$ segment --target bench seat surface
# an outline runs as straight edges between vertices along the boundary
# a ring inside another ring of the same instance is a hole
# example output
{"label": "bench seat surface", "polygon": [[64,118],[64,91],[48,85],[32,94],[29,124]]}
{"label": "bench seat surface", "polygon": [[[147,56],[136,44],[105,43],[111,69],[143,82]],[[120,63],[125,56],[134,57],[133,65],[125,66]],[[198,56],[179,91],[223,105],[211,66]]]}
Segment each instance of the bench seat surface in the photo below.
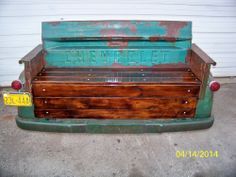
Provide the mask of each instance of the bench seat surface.
{"label": "bench seat surface", "polygon": [[45,68],[32,80],[33,99],[35,107],[35,115],[40,118],[66,118],[119,119],[147,119],[170,118],[190,118],[194,117],[201,83],[188,67],[166,68],[145,68],[140,67],[122,68],[103,68]]}

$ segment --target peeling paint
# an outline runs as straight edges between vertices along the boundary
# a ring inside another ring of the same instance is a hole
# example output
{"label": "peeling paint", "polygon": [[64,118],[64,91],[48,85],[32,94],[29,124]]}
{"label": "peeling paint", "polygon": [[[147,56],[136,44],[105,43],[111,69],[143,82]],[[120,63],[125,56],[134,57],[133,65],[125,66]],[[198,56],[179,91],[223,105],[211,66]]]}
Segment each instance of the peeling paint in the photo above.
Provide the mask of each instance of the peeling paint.
{"label": "peeling paint", "polygon": [[133,20],[129,21],[119,21],[112,20],[110,21],[65,21],[58,23],[53,23],[43,22],[42,33],[44,48],[48,53],[45,56],[47,62],[47,66],[62,67],[102,66],[111,66],[114,62],[115,65],[120,64],[130,67],[145,66],[149,67],[169,63],[185,62],[186,60],[187,51],[191,46],[191,22],[151,21],[137,21]]}
{"label": "peeling paint", "polygon": [[187,22],[177,22],[173,23],[165,21],[161,21],[158,25],[159,26],[164,26],[166,28],[167,32],[166,36],[172,37],[175,36],[173,37],[178,37],[179,35],[180,30],[188,24]]}
{"label": "peeling paint", "polygon": [[60,22],[58,21],[53,21],[55,22],[49,22],[49,24],[53,25],[51,26],[56,26],[60,24]]}
{"label": "peeling paint", "polygon": [[104,37],[117,37],[115,36],[120,37],[125,37],[128,35],[123,32],[115,29],[102,29],[101,31],[100,29],[100,34]]}
{"label": "peeling paint", "polygon": [[127,48],[128,46],[128,41],[108,41],[107,44],[108,47],[119,47],[121,49]]}
{"label": "peeling paint", "polygon": [[136,24],[134,24],[130,21],[123,21],[125,22],[121,22],[121,26],[129,29],[131,31],[129,32],[136,33],[137,29]]}

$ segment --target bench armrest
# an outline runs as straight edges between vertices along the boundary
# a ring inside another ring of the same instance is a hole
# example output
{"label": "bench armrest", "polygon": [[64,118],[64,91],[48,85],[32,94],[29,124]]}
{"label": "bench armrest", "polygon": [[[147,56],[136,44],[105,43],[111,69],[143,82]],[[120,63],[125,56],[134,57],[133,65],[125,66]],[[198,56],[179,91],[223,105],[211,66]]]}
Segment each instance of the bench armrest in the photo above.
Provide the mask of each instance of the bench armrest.
{"label": "bench armrest", "polygon": [[210,57],[200,48],[195,44],[192,44],[192,51],[193,55],[197,55],[199,58],[200,59],[205,63],[208,64],[212,64],[214,67],[216,64],[216,62]]}
{"label": "bench armrest", "polygon": [[188,63],[192,71],[201,82],[201,85],[199,97],[200,99],[204,97],[207,85],[208,80],[210,73],[210,69],[211,65],[216,65],[216,62],[212,59],[201,49],[195,44],[193,44],[190,52],[190,56],[188,59]]}
{"label": "bench armrest", "polygon": [[31,84],[32,80],[44,67],[45,66],[44,55],[43,49],[41,44],[40,44],[32,50],[19,61],[20,64],[23,64],[24,62],[24,70],[25,80],[24,87],[25,91],[31,92]]}

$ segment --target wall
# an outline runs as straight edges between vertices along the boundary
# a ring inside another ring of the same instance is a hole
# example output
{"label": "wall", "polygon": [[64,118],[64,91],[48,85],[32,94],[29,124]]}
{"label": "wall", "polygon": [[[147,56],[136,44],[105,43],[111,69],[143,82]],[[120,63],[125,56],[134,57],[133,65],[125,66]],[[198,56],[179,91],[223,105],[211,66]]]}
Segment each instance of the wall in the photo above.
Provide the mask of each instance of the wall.
{"label": "wall", "polygon": [[236,48],[233,47],[236,45],[236,0],[191,0],[193,1],[184,0],[181,2],[177,0],[169,0],[171,1],[161,0],[157,1],[151,0],[112,0],[80,0],[29,0],[1,0],[0,5],[0,86],[4,86],[9,85],[12,80],[16,79],[24,67],[18,64],[18,60],[39,43],[41,42],[41,21],[62,20],[91,20],[114,19],[132,19],[155,20],[188,20],[193,21],[193,42],[197,43],[200,47],[206,51],[213,59],[217,61],[217,66],[212,68],[213,76],[236,76]]}

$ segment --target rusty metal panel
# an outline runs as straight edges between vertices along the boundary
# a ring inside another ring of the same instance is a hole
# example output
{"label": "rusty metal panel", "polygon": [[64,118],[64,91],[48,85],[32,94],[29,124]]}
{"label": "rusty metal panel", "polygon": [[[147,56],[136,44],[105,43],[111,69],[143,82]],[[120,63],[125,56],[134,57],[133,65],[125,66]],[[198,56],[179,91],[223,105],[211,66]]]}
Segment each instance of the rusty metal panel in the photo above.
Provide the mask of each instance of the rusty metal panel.
{"label": "rusty metal panel", "polygon": [[42,34],[44,50],[46,51],[45,58],[48,67],[64,67],[109,66],[147,66],[149,67],[162,64],[185,63],[188,50],[191,46],[191,39],[192,35],[191,28],[191,22],[161,21],[67,21],[63,22],[43,22],[42,27]]}
{"label": "rusty metal panel", "polygon": [[57,40],[61,41],[70,40],[108,40],[114,39],[145,40],[150,40],[154,41],[159,40],[173,41],[180,40],[187,40],[191,39],[191,22],[181,21],[70,21],[60,22],[55,21],[53,22],[43,22],[42,25],[43,39],[50,40]]}

